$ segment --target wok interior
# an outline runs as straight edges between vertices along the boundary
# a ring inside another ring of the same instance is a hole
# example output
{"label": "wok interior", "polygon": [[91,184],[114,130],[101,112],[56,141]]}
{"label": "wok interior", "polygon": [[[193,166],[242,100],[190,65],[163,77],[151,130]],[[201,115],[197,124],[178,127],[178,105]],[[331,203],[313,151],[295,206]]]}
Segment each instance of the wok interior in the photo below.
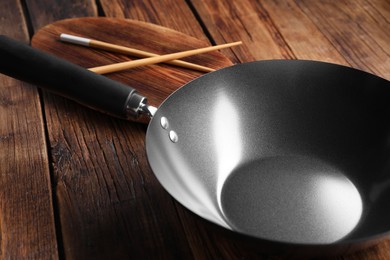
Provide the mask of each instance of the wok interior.
{"label": "wok interior", "polygon": [[[324,244],[361,239],[388,232],[390,228],[390,210],[388,203],[390,196],[390,182],[389,169],[390,141],[389,137],[390,93],[389,82],[369,74],[342,66],[312,61],[262,61],[238,65],[208,74],[188,84],[175,93],[164,102],[149,125],[146,141],[146,146],[149,162],[156,176],[169,193],[186,207],[202,217],[229,229],[264,239],[291,243]],[[178,134],[178,140],[175,144],[169,137],[170,130]],[[163,116],[170,122],[166,129],[162,128],[160,121]]]}

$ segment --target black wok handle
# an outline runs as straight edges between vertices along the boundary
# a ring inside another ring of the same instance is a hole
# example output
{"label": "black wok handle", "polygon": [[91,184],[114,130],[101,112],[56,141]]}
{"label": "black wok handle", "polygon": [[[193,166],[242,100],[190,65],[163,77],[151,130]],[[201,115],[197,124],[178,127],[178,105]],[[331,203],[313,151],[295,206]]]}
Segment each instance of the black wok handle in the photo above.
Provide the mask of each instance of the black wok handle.
{"label": "black wok handle", "polygon": [[122,118],[137,117],[146,101],[145,97],[141,96],[132,88],[108,78],[89,71],[86,69],[59,58],[33,48],[25,44],[0,35],[0,72],[20,80],[35,84],[56,94],[60,95],[97,110]]}

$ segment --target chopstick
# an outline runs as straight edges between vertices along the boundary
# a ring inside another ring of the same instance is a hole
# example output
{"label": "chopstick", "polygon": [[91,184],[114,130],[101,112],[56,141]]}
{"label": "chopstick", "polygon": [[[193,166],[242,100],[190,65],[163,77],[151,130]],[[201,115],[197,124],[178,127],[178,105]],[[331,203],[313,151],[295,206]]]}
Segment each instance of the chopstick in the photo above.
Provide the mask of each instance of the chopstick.
{"label": "chopstick", "polygon": [[[122,54],[131,55],[137,57],[155,57],[160,56],[157,54],[140,50],[123,46],[118,45],[96,40],[91,39],[72,35],[63,33],[59,36],[61,41],[75,44],[85,46],[91,47],[104,50]],[[182,67],[196,70],[204,72],[210,72],[216,70],[211,68],[191,63],[179,60],[171,60],[165,62],[167,63]]]}
{"label": "chopstick", "polygon": [[88,69],[98,74],[105,74],[109,73],[116,72],[140,66],[145,66],[168,61],[182,58],[197,54],[218,50],[225,48],[236,46],[243,43],[239,41],[237,42],[230,43],[219,45],[213,46],[197,49],[185,51],[169,54],[153,57],[145,58],[137,60],[124,62],[108,65],[91,68]]}

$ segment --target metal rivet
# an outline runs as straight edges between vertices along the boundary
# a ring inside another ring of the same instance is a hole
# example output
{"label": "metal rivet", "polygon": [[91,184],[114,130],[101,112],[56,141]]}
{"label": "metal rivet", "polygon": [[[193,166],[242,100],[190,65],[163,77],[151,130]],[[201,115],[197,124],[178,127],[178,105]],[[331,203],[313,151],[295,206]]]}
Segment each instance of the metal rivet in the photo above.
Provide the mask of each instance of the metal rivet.
{"label": "metal rivet", "polygon": [[178,136],[176,132],[172,130],[169,132],[169,137],[172,142],[174,143],[178,142]]}
{"label": "metal rivet", "polygon": [[161,117],[160,122],[161,125],[163,129],[168,129],[169,125],[168,119],[165,117]]}

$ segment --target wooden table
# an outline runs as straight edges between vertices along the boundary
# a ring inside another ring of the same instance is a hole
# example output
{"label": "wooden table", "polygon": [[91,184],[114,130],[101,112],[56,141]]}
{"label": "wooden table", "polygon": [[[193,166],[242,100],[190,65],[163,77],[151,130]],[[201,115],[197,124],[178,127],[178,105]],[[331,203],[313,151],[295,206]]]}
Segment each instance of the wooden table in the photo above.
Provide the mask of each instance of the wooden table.
{"label": "wooden table", "polygon": [[[222,230],[192,214],[172,199],[157,182],[147,163],[144,148],[145,126],[114,119],[41,91],[34,86],[0,75],[0,224],[1,258],[8,259],[38,258],[43,259],[65,258],[70,259],[132,259],[145,258],[182,259],[249,259],[288,256],[288,252],[252,247],[241,237]],[[33,34],[45,25],[64,18],[90,16],[103,16],[135,19],[165,26],[215,44],[239,40],[245,42],[242,47],[221,52],[236,63],[265,59],[314,59],[348,65],[390,79],[390,0],[326,0],[322,1],[302,0],[265,1],[243,0],[238,1],[224,0],[213,1],[199,0],[68,0],[64,1],[46,0],[1,0],[0,5],[0,33],[28,43]],[[390,259],[390,240],[368,249],[340,257],[347,259],[373,258]]]}

